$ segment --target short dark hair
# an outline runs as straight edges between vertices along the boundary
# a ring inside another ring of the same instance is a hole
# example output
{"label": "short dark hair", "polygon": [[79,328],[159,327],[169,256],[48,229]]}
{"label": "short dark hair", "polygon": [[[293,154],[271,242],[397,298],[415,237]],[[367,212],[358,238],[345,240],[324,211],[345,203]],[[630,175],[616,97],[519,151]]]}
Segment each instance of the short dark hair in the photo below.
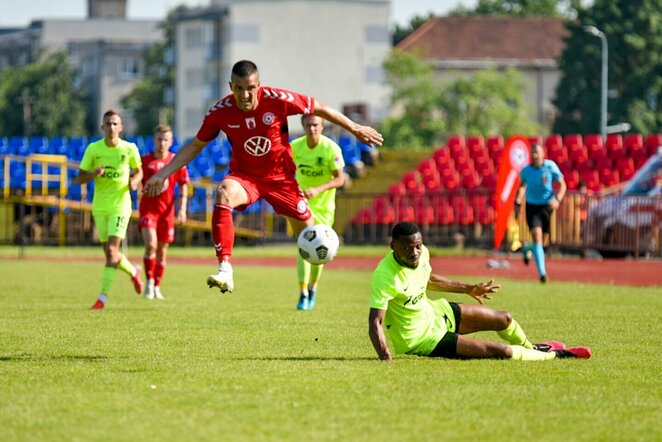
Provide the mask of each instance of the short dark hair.
{"label": "short dark hair", "polygon": [[530,150],[533,150],[534,148],[539,147],[545,150],[543,145],[540,143],[535,142],[531,144]]}
{"label": "short dark hair", "polygon": [[246,78],[253,74],[258,72],[258,68],[257,68],[256,64],[251,61],[247,60],[242,60],[235,63],[232,69],[232,75],[241,78]]}
{"label": "short dark hair", "polygon": [[161,133],[172,132],[172,129],[169,125],[165,124],[160,124],[155,128],[154,133]]}
{"label": "short dark hair", "polygon": [[404,236],[410,236],[417,233],[422,233],[418,225],[412,222],[399,222],[393,227],[391,235],[392,240],[398,240]]}
{"label": "short dark hair", "polygon": [[108,109],[103,115],[102,121],[105,121],[107,117],[108,118],[115,115],[120,116],[118,112],[112,109]]}

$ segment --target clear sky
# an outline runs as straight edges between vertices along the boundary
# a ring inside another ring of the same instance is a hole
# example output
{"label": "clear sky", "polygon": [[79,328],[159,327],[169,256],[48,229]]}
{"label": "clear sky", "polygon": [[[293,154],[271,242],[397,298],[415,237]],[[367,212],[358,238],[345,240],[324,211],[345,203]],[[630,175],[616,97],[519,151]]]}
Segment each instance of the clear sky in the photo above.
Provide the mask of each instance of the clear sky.
{"label": "clear sky", "polygon": [[[87,13],[87,0],[20,0],[16,2],[9,0],[0,0],[0,27],[25,27],[33,20],[51,18],[84,18]],[[391,24],[396,23],[402,25],[408,24],[411,18],[417,15],[424,15],[431,11],[436,15],[444,15],[458,5],[472,6],[476,4],[476,0],[391,0]],[[202,6],[210,4],[209,0],[128,0],[128,19],[162,19],[168,11],[178,5],[183,4],[190,6]]]}

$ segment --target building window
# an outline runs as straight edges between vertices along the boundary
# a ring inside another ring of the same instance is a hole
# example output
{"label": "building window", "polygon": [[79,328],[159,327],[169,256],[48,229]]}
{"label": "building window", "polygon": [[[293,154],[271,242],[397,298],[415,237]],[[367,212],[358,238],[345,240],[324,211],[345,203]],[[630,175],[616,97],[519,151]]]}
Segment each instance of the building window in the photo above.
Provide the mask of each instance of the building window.
{"label": "building window", "polygon": [[82,61],[81,66],[81,76],[84,77],[90,77],[95,75],[95,63],[93,58],[87,57]]}
{"label": "building window", "polygon": [[195,28],[190,28],[186,29],[185,34],[185,47],[188,49],[198,48],[202,46],[203,42],[203,30],[200,26]]}
{"label": "building window", "polygon": [[202,86],[204,82],[204,69],[186,69],[185,79],[186,87],[193,87],[198,88]]}
{"label": "building window", "polygon": [[135,58],[131,57],[125,57],[120,59],[119,64],[119,73],[118,71],[120,77],[129,78],[133,78],[138,76],[139,72],[139,66],[138,62]]}
{"label": "building window", "polygon": [[366,43],[373,44],[390,44],[390,41],[388,28],[381,26],[367,26],[365,29],[365,39]]}
{"label": "building window", "polygon": [[378,66],[369,66],[365,68],[365,82],[373,84],[384,84],[386,81],[386,76],[384,71],[382,67]]}
{"label": "building window", "polygon": [[260,30],[258,25],[254,24],[233,24],[230,29],[230,43],[259,43],[260,39]]}

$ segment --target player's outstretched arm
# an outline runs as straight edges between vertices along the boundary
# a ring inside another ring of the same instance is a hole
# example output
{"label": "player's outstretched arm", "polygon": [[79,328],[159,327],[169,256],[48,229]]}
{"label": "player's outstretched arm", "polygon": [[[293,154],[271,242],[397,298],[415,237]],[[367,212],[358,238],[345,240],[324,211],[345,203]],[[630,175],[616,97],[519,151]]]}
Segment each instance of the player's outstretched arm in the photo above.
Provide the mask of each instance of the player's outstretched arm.
{"label": "player's outstretched arm", "polygon": [[493,280],[486,282],[482,282],[475,284],[471,284],[459,281],[453,281],[440,275],[431,274],[427,288],[433,291],[439,291],[455,293],[465,293],[472,297],[481,304],[483,304],[483,299],[491,299],[490,293],[496,293],[501,286],[499,284],[495,284]]}
{"label": "player's outstretched arm", "polygon": [[148,196],[154,196],[159,194],[162,190],[166,179],[175,172],[185,166],[197,156],[200,152],[209,142],[202,141],[194,137],[178,152],[168,164],[152,176],[145,184],[143,191],[144,194]]}
{"label": "player's outstretched arm", "polygon": [[383,142],[383,136],[372,127],[360,125],[354,122],[342,113],[339,111],[331,107],[315,101],[315,115],[319,116],[337,125],[342,127],[351,133],[359,140],[364,143],[381,146]]}
{"label": "player's outstretched arm", "polygon": [[386,314],[386,310],[371,308],[369,316],[369,335],[372,343],[380,359],[386,361],[392,360],[392,356],[388,347],[385,335],[383,329],[383,322]]}

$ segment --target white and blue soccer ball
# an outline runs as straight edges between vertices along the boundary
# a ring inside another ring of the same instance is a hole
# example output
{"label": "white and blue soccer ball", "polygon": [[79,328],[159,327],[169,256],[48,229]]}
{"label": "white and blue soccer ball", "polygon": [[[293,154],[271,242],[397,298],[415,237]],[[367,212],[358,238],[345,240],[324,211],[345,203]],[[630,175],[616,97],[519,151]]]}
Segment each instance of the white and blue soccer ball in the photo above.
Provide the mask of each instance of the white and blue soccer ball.
{"label": "white and blue soccer ball", "polygon": [[303,229],[298,238],[297,243],[300,255],[309,263],[319,265],[331,262],[337,254],[339,247],[339,238],[335,231],[329,226],[322,224],[317,224]]}

